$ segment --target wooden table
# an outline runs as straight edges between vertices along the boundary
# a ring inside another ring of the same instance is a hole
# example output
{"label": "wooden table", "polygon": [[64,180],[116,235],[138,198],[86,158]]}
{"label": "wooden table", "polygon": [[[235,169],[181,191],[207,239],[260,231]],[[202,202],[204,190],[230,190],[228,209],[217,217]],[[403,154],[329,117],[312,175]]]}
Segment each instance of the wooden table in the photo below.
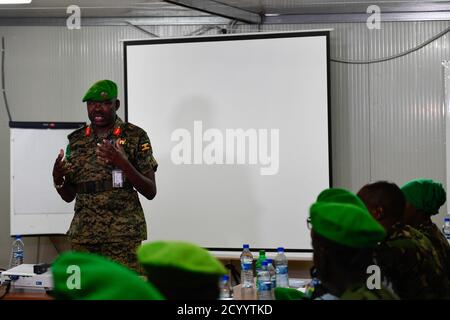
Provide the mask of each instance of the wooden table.
{"label": "wooden table", "polygon": [[233,298],[236,300],[257,300],[256,288],[255,287],[251,288],[242,288],[241,284],[240,284],[233,287]]}
{"label": "wooden table", "polygon": [[44,291],[37,291],[17,290],[11,290],[9,293],[4,296],[1,300],[55,300],[51,296]]}

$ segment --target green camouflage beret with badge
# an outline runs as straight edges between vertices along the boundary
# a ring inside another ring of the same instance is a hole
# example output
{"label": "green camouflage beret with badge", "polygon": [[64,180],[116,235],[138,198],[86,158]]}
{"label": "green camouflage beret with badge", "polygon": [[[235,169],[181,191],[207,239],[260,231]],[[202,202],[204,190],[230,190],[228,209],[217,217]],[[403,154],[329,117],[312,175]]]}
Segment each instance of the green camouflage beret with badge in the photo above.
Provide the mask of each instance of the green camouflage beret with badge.
{"label": "green camouflage beret with badge", "polygon": [[82,100],[83,102],[90,101],[108,101],[117,98],[118,93],[117,84],[110,80],[102,80],[93,84],[88,90],[85,94]]}

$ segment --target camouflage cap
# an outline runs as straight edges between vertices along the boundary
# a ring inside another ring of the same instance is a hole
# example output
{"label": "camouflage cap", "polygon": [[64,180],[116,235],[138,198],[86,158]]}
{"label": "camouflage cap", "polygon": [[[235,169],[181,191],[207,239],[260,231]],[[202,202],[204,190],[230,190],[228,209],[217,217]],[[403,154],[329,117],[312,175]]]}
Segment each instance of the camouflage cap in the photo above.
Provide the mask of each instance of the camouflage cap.
{"label": "camouflage cap", "polygon": [[54,290],[52,294],[56,299],[73,300],[164,300],[162,294],[150,283],[142,279],[138,274],[123,266],[100,256],[88,253],[78,252],[67,252],[60,255],[52,265],[52,270],[54,285]]}
{"label": "camouflage cap", "polygon": [[139,262],[143,267],[147,274],[149,280],[169,299],[193,299],[197,298],[206,299],[216,299],[218,292],[218,281],[220,276],[227,273],[222,263],[210,254],[207,250],[189,242],[177,241],[156,241],[141,245],[138,249],[137,253]]}
{"label": "camouflage cap", "polygon": [[346,246],[359,248],[372,247],[387,236],[384,229],[371,215],[362,201],[354,194],[349,191],[342,189],[326,189],[319,195],[317,200],[310,208],[310,217],[313,230],[318,234],[327,239]]}
{"label": "camouflage cap", "polygon": [[102,80],[93,84],[88,90],[85,94],[82,100],[83,102],[88,101],[105,101],[117,98],[118,91],[116,83],[110,80]]}
{"label": "camouflage cap", "polygon": [[441,183],[437,183],[430,179],[416,179],[410,181],[401,187],[402,192],[404,193],[407,202],[408,202],[416,208],[422,210],[429,215],[433,215],[438,213],[440,207],[445,203],[446,199],[446,192]]}

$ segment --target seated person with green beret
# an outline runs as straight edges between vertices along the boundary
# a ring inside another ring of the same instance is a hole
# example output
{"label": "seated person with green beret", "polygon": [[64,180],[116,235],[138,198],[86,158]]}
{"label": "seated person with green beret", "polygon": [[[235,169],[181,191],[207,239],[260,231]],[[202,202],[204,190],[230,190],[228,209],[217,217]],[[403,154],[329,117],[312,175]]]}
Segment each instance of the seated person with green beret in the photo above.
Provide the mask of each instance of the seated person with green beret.
{"label": "seated person with green beret", "polygon": [[382,275],[392,286],[396,294],[402,299],[437,299],[444,298],[448,291],[448,281],[443,267],[437,253],[429,239],[419,231],[404,223],[405,199],[404,194],[397,185],[383,181],[365,185],[357,194],[363,200],[370,212],[383,226],[388,236],[375,249],[375,260],[380,267]]}
{"label": "seated person with green beret", "polygon": [[135,250],[147,236],[145,217],[138,196],[138,192],[148,199],[153,199],[156,194],[155,172],[158,165],[154,158],[149,138],[144,130],[132,124],[123,122],[116,113],[120,105],[117,86],[112,80],[101,80],[92,85],[82,99],[87,105],[87,112],[91,123],[71,133],[68,137],[69,141],[64,159],[64,151],[61,150],[54,164],[53,173],[55,188],[63,200],[70,202],[76,198],[75,213],[68,232],[72,250],[99,254],[121,263],[130,268],[139,271]]}
{"label": "seated person with green beret", "polygon": [[93,254],[81,252],[65,252],[58,257],[54,262],[51,269],[53,277],[54,288],[51,295],[57,299],[66,300],[164,300],[163,295],[150,283],[144,280],[136,273],[123,266],[103,257]]}
{"label": "seated person with green beret", "polygon": [[150,283],[154,284],[163,295],[169,300],[216,300],[219,296],[219,278],[227,272],[222,263],[213,256],[207,250],[189,242],[175,241],[154,241],[156,242],[147,243],[140,246],[137,253],[139,262],[143,267]]}
{"label": "seated person with green beret", "polygon": [[343,189],[328,189],[320,193],[316,201],[310,208],[309,222],[311,226],[312,245],[314,252],[313,259],[317,274],[322,286],[328,292],[315,299],[322,300],[335,300],[339,299],[346,300],[364,300],[397,299],[395,295],[382,286],[378,288],[368,289],[367,280],[370,275],[366,272],[368,267],[374,264],[373,257],[373,250],[379,241],[383,240],[386,234],[382,226],[372,217],[363,203],[355,194]]}
{"label": "seated person with green beret", "polygon": [[436,250],[445,269],[448,277],[450,280],[450,247],[449,243],[443,234],[436,225],[432,222],[431,217],[439,212],[439,208],[446,202],[446,193],[442,185],[430,179],[415,179],[405,184],[401,189],[404,194],[406,199],[405,222],[423,233],[431,242]]}

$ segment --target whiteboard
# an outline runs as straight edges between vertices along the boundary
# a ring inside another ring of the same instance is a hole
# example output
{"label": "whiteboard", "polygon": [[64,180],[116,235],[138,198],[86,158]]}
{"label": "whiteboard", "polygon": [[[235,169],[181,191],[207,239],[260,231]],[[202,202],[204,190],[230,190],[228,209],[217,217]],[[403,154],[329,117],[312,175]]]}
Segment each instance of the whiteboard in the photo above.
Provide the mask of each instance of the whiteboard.
{"label": "whiteboard", "polygon": [[53,186],[52,171],[54,163],[60,149],[65,150],[68,142],[67,135],[75,130],[74,128],[64,129],[20,128],[10,128],[10,135],[10,184],[11,208],[10,235],[66,234],[74,213],[74,202],[68,204],[62,200]]}
{"label": "whiteboard", "polygon": [[328,32],[301,32],[183,38],[124,41],[126,114],[128,121],[145,129],[150,138],[159,167],[156,173],[157,195],[151,202],[141,197],[147,223],[149,240],[187,240],[213,250],[241,250],[242,244],[247,243],[253,248],[275,249],[280,245],[293,252],[311,249],[310,234],[306,224],[309,208],[320,192],[331,185],[329,124],[328,61]]}

